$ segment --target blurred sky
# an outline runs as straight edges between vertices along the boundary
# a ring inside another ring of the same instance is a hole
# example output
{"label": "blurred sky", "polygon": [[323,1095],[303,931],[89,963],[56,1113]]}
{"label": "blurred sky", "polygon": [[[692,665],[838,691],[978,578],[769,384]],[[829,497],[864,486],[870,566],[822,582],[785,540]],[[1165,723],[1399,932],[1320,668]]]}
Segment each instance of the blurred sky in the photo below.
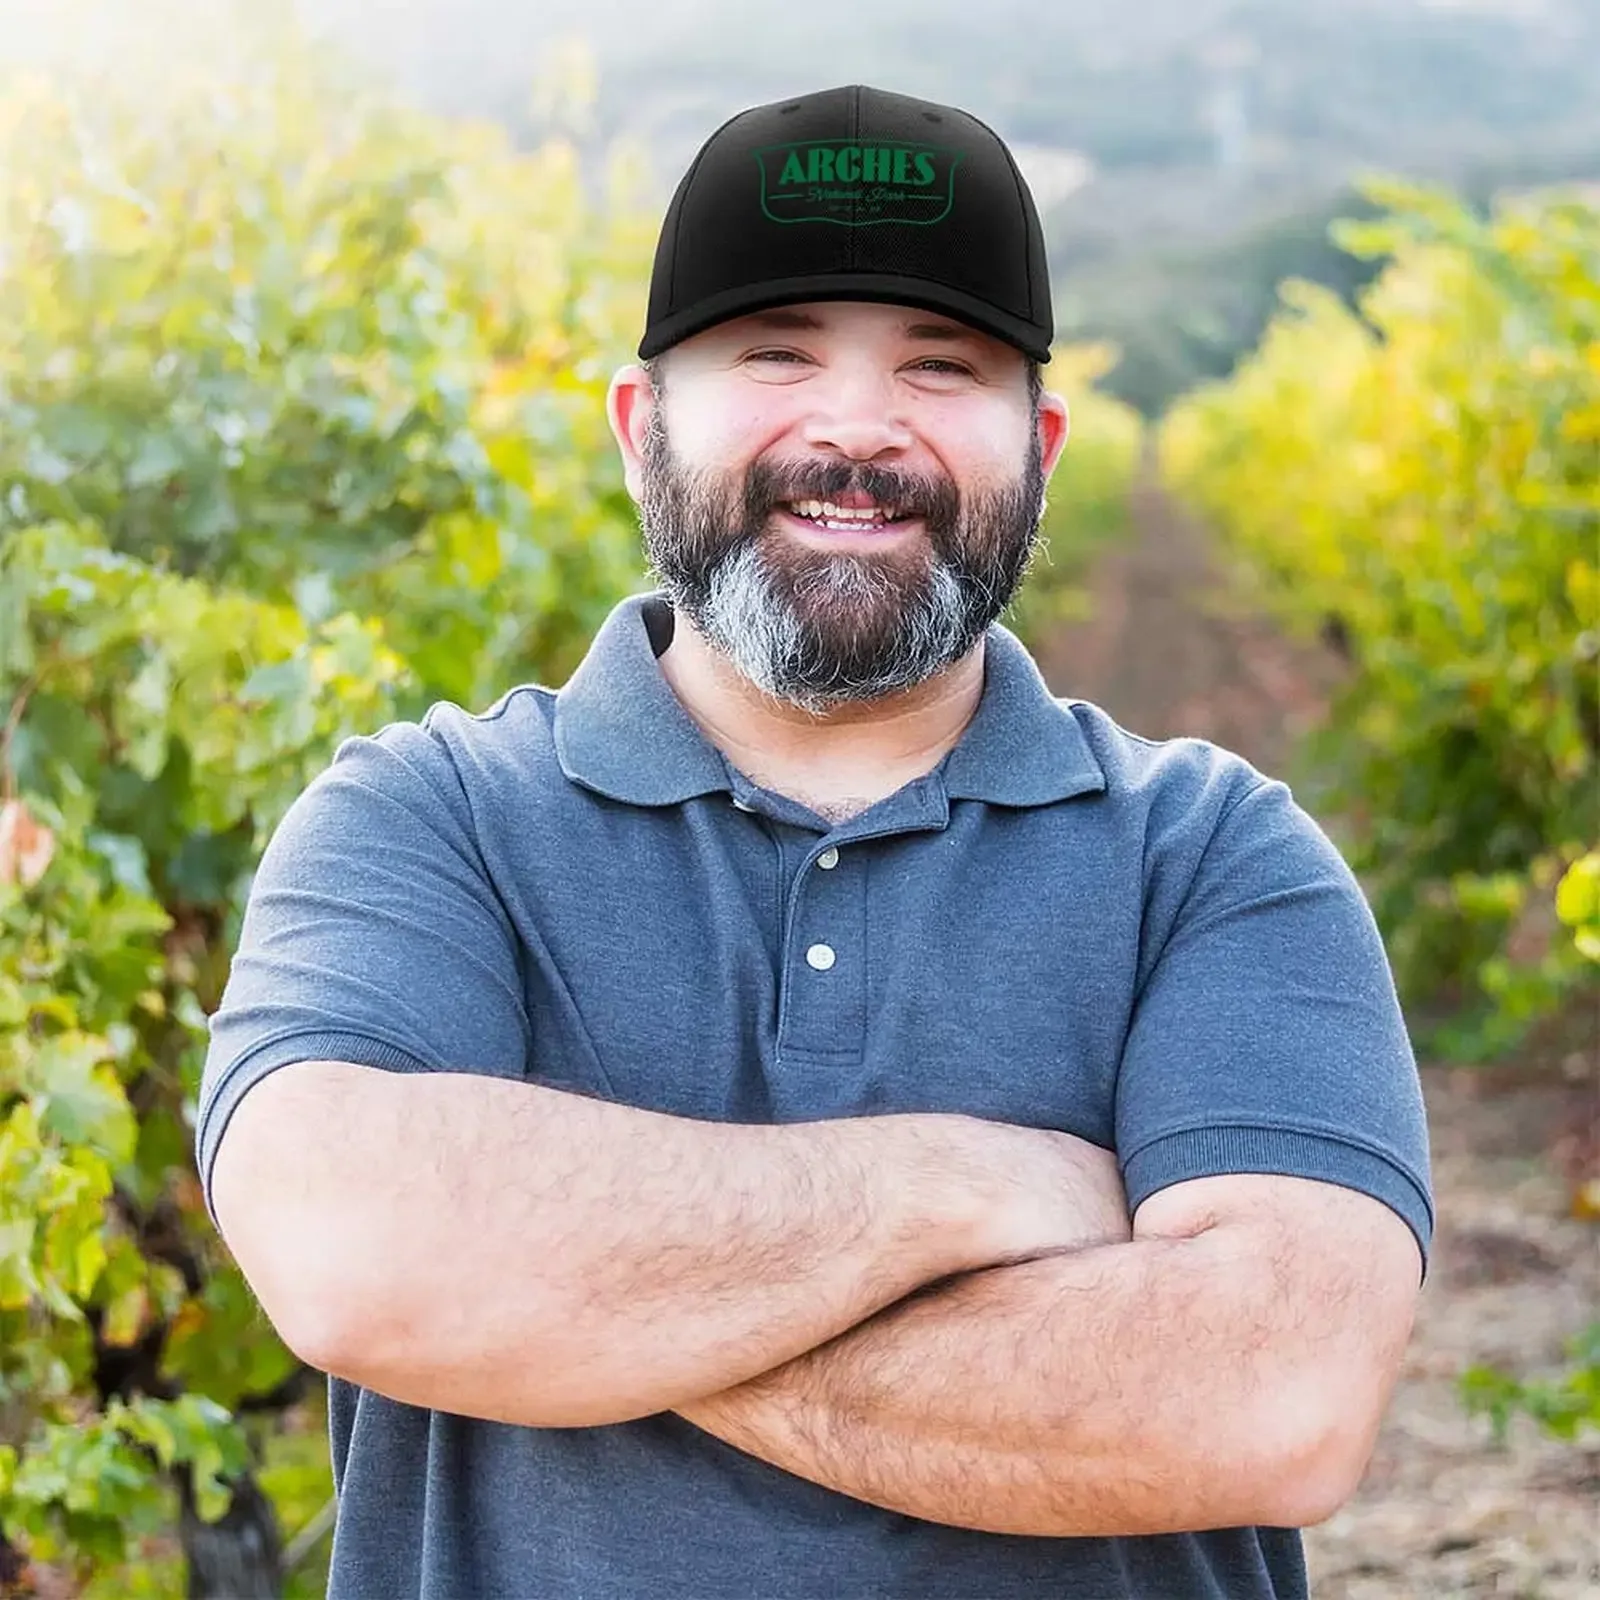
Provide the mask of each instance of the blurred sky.
{"label": "blurred sky", "polygon": [[92,60],[113,71],[147,71],[249,34],[240,17],[290,15],[366,70],[433,108],[526,122],[535,81],[557,69],[566,40],[584,36],[599,66],[598,134],[629,133],[650,144],[669,172],[722,120],[745,105],[835,83],[864,82],[967,106],[1021,148],[1043,204],[1072,191],[1106,160],[1108,138],[1131,162],[1171,166],[1181,158],[1265,170],[1282,157],[1270,107],[1294,99],[1301,122],[1349,134],[1352,158],[1383,150],[1382,119],[1424,101],[1445,147],[1469,143],[1474,120],[1505,124],[1508,106],[1525,123],[1551,101],[1581,98],[1583,51],[1593,47],[1587,78],[1600,126],[1600,0],[1050,0],[805,0],[352,0],[256,0],[255,10],[223,0],[0,0],[0,61]]}

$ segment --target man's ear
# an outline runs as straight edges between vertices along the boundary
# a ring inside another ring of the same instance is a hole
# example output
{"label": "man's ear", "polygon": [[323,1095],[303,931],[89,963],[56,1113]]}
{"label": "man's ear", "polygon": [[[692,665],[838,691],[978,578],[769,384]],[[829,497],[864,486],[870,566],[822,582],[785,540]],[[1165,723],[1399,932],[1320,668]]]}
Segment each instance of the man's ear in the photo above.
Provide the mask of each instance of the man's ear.
{"label": "man's ear", "polygon": [[641,364],[633,363],[619,369],[612,379],[606,402],[607,418],[623,462],[625,483],[631,497],[638,503],[642,490],[642,466],[644,442],[654,407],[660,402],[648,372]]}
{"label": "man's ear", "polygon": [[1041,466],[1044,477],[1049,479],[1066,444],[1070,433],[1070,414],[1065,398],[1053,392],[1045,391],[1040,398],[1037,422],[1041,448]]}

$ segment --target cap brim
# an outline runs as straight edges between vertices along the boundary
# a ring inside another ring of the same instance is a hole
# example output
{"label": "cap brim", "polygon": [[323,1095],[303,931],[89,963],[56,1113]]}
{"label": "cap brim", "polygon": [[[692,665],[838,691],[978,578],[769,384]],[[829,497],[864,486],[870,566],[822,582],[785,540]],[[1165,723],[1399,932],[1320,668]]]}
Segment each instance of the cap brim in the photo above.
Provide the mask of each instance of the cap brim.
{"label": "cap brim", "polygon": [[1005,314],[975,297],[925,278],[877,273],[840,273],[765,282],[735,289],[707,299],[666,318],[650,329],[638,348],[638,359],[648,360],[677,343],[722,322],[759,310],[810,301],[851,300],[902,305],[946,313],[1015,347],[1038,363],[1047,364],[1051,358],[1050,339],[1037,325]]}

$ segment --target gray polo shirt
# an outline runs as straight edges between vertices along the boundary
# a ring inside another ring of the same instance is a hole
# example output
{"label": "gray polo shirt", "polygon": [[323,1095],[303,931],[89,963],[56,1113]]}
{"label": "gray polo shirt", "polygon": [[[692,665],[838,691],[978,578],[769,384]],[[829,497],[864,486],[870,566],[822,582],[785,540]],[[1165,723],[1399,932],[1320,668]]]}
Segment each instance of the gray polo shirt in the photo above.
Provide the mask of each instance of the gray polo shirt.
{"label": "gray polo shirt", "polygon": [[[1425,1124],[1414,1061],[1379,934],[1348,865],[1285,785],[1205,740],[1138,738],[1089,702],[1053,699],[1020,641],[992,627],[982,701],[962,739],[935,770],[838,827],[746,779],[696,730],[656,666],[673,621],[659,596],[635,596],[616,607],[566,688],[517,687],[476,717],[450,704],[344,744],[277,829],[256,878],[205,1070],[196,1140],[206,1191],[226,1118],[251,1085],[287,1062],[332,1057],[397,1072],[466,1071],[524,1079],[697,1119],[774,1122],[909,1111],[949,1111],[1075,1133],[1119,1153],[1131,1206],[1164,1186],[1203,1175],[1262,1171],[1325,1180],[1371,1194],[1400,1214],[1427,1248],[1432,1223]],[[670,1413],[591,1429],[527,1429],[411,1407],[331,1379],[332,1454],[340,1499],[330,1594],[336,1600],[867,1600],[1001,1600],[1017,1597],[1267,1600],[1307,1593],[1298,1533],[1269,1527],[1125,1539],[1002,1536],[952,1528],[865,1505],[741,1454]]]}

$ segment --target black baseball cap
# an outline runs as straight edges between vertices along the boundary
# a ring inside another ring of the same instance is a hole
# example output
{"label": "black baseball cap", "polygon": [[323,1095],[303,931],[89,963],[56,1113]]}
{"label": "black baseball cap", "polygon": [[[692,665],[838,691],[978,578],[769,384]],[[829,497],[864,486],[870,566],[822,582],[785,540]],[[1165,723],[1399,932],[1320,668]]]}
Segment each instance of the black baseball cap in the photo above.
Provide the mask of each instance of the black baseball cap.
{"label": "black baseball cap", "polygon": [[959,109],[858,84],[746,109],[711,134],[678,186],[664,219],[653,266],[641,361],[723,320],[756,310],[811,300],[859,300],[908,305],[946,313],[1013,345],[1039,363],[1049,362],[1053,329],[1052,304],[1042,228],[1030,193],[1005,143],[983,122]]}

